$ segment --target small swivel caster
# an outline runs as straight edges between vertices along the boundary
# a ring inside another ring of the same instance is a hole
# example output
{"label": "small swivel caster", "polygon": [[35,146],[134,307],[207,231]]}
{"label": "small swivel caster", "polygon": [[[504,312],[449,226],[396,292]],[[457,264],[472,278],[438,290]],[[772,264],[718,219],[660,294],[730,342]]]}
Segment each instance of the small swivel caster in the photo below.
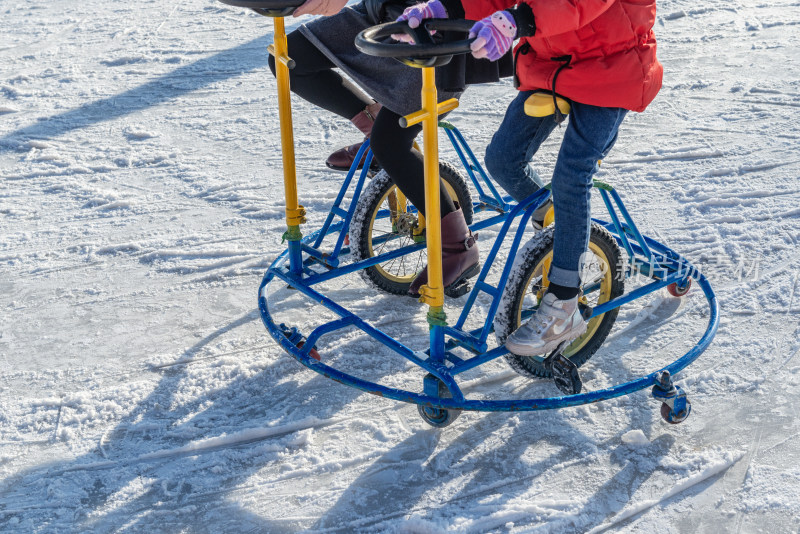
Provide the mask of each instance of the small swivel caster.
{"label": "small swivel caster", "polygon": [[[437,428],[443,428],[448,426],[456,420],[461,415],[461,410],[447,409],[418,405],[418,411],[421,417],[430,425]],[[427,374],[424,379],[424,390],[427,395],[435,395],[441,398],[452,398],[452,395],[443,382],[431,374]]]}
{"label": "small swivel caster", "polygon": [[661,415],[664,420],[671,424],[677,424],[683,422],[689,415],[691,411],[691,404],[688,399],[685,392],[678,386],[673,385],[669,371],[662,371],[658,378],[658,382],[652,387],[652,394],[655,399],[662,402],[661,411]]}
{"label": "small swivel caster", "polygon": [[[300,333],[297,327],[287,327],[284,323],[280,323],[279,328],[285,337],[294,345],[299,348],[301,348],[305,345],[306,337]],[[315,344],[309,352],[309,356],[318,361],[322,361]]]}
{"label": "small swivel caster", "polygon": [[682,282],[675,282],[671,284],[666,287],[667,291],[671,296],[676,297],[681,297],[687,294],[691,287],[693,279],[689,278]]}

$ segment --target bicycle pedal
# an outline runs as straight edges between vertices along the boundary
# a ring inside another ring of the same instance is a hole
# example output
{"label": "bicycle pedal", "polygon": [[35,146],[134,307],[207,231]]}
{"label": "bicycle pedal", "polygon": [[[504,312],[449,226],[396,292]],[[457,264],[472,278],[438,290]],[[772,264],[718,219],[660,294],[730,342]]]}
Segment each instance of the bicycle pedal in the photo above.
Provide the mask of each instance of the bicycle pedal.
{"label": "bicycle pedal", "polygon": [[451,298],[458,298],[470,292],[471,288],[470,283],[465,282],[458,284],[453,284],[444,289],[444,294]]}
{"label": "bicycle pedal", "polygon": [[454,298],[460,297],[470,292],[471,288],[470,284],[468,282],[469,279],[479,274],[480,270],[480,265],[476,263],[463,272],[455,281],[444,289],[444,294],[449,297]]}
{"label": "bicycle pedal", "polygon": [[585,304],[579,302],[578,305],[579,309],[584,320],[587,321],[591,318],[593,312],[593,308],[592,307]]}
{"label": "bicycle pedal", "polygon": [[554,382],[557,388],[563,393],[567,395],[574,395],[580,393],[582,389],[582,382],[576,365],[566,357],[558,349],[544,360],[544,364],[547,369],[551,371]]}

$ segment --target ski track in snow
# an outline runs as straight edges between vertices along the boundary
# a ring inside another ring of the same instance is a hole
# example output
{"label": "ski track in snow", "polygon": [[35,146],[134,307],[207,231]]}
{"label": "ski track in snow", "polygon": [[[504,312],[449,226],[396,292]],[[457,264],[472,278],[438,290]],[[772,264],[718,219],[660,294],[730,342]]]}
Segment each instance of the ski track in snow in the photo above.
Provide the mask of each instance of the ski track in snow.
{"label": "ski track in snow", "polygon": [[[800,417],[795,400],[800,392],[800,194],[798,50],[800,3],[788,0],[771,3],[660,1],[656,29],[665,75],[663,91],[644,114],[630,114],[599,178],[615,185],[641,229],[700,265],[715,287],[722,311],[719,333],[708,352],[676,378],[694,403],[691,417],[680,426],[665,425],[647,391],[589,406],[533,413],[465,413],[447,430],[430,429],[413,407],[362,393],[318,376],[285,355],[262,328],[255,295],[264,270],[283,249],[282,174],[274,80],[268,71],[265,50],[272,38],[268,19],[210,0],[150,1],[132,6],[91,0],[67,7],[34,0],[3,5],[0,32],[0,176],[0,532],[128,531],[165,532],[641,532],[796,532],[800,508]],[[653,372],[688,351],[706,328],[709,308],[696,287],[681,301],[660,293],[624,306],[606,344],[581,370],[586,389],[601,389]],[[311,230],[320,226],[343,178],[320,164],[325,154],[358,138],[351,125],[296,98],[293,102],[299,188]],[[378,293],[355,275],[325,285],[325,292],[416,350],[426,346],[425,312],[416,301]],[[387,386],[417,389],[422,373],[355,330],[321,339],[319,352],[336,366]],[[508,81],[471,88],[450,117],[480,157],[514,93]],[[499,361],[466,373],[460,383],[469,397],[491,399],[548,397],[557,393],[551,383],[525,380]],[[332,314],[284,288],[268,295],[278,318],[307,332]],[[535,160],[544,176],[552,170],[559,141],[557,132]],[[458,161],[452,149],[442,142],[442,159]],[[456,317],[461,301],[447,302],[448,317]],[[481,234],[482,251],[496,234],[490,229]]]}

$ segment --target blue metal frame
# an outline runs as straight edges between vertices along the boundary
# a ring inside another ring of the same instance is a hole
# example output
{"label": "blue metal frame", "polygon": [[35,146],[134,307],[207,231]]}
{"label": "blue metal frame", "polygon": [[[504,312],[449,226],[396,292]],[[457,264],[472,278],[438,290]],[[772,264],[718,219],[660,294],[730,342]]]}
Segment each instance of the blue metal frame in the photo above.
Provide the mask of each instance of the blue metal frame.
{"label": "blue metal frame", "polygon": [[[358,151],[354,161],[359,162],[366,152],[365,160],[354,189],[354,193],[347,210],[341,207],[347,192],[358,169],[355,163],[351,166],[336,198],[321,229],[313,234],[316,237],[311,245],[306,239],[300,247],[303,252],[307,253],[309,257],[305,264],[318,263],[330,268],[339,267],[339,258],[342,253],[348,253],[350,249],[343,246],[347,233],[340,231],[349,227],[351,221],[372,162],[373,155],[369,147],[369,142],[367,138]],[[339,233],[332,252],[328,253],[324,252],[319,249],[325,237],[335,232]],[[334,223],[335,217],[339,217],[340,221]]]}
{"label": "blue metal frame", "polygon": [[[388,398],[443,409],[487,411],[529,411],[574,406],[622,396],[657,384],[662,371],[668,371],[673,376],[693,362],[710,344],[718,328],[719,306],[708,280],[684,258],[664,245],[640,233],[616,191],[601,182],[595,182],[612,222],[594,221],[605,227],[628,253],[630,268],[627,274],[643,273],[654,281],[594,308],[592,318],[673,283],[683,286],[691,279],[695,279],[707,298],[711,312],[706,332],[692,349],[676,361],[641,378],[606,389],[575,395],[534,399],[495,401],[466,399],[454,376],[508,354],[504,346],[488,350],[488,336],[492,333],[495,315],[526,226],[534,210],[549,198],[550,190],[542,189],[518,204],[511,203],[509,198],[500,196],[459,131],[449,123],[441,123],[479,194],[479,201],[474,204],[475,211],[496,210],[499,214],[475,223],[470,227],[473,231],[503,223],[457,322],[452,326],[431,325],[431,346],[425,355],[415,352],[316,290],[311,286],[396,258],[423,248],[424,244],[415,244],[348,265],[340,266],[339,257],[344,251],[343,242],[366,178],[373,154],[368,152],[348,209],[342,209],[341,205],[355,175],[355,164],[351,168],[322,228],[292,245],[277,258],[266,272],[259,288],[259,308],[263,322],[274,339],[299,362],[318,373],[349,386]],[[311,357],[309,353],[321,337],[348,327],[357,328],[443,382],[453,398],[439,397],[436,388],[427,387],[420,393],[380,385],[340,371]],[[271,317],[265,294],[266,285],[278,278],[340,317],[319,326],[311,332],[302,348],[296,347]],[[480,292],[488,294],[492,300],[483,328],[470,332],[462,330]],[[486,279],[497,255],[518,219],[507,260],[497,286],[491,286]],[[326,236],[339,231],[333,253],[323,253],[319,248]],[[303,252],[307,255],[301,271],[296,270],[297,256]],[[452,351],[456,348],[465,349],[474,355],[465,359]],[[359,161],[369,147],[365,142],[354,161]],[[323,264],[328,270],[317,272],[312,263]],[[486,194],[481,182],[491,194]]]}

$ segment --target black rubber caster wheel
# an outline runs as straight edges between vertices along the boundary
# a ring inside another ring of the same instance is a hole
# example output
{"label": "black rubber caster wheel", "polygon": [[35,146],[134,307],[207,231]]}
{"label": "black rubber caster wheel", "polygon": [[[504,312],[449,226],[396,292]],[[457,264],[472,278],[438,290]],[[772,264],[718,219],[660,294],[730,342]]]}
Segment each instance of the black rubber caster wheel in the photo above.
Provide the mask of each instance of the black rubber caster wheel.
{"label": "black rubber caster wheel", "polygon": [[418,405],[418,411],[422,418],[430,425],[437,428],[443,428],[448,426],[456,420],[462,412],[459,410],[451,410],[427,407],[426,406]]}
{"label": "black rubber caster wheel", "polygon": [[691,403],[686,399],[686,405],[685,409],[681,412],[676,414],[672,414],[672,411],[669,405],[663,402],[660,410],[662,418],[668,423],[673,424],[678,424],[684,421],[689,415],[691,411]]}
{"label": "black rubber caster wheel", "polygon": [[[461,414],[462,410],[446,409],[418,405],[418,411],[421,417],[430,425],[437,428],[443,428],[448,426],[454,422]],[[438,396],[441,398],[452,398],[452,395],[443,382],[440,381],[431,375],[427,375],[425,380],[436,380],[438,383]]]}

